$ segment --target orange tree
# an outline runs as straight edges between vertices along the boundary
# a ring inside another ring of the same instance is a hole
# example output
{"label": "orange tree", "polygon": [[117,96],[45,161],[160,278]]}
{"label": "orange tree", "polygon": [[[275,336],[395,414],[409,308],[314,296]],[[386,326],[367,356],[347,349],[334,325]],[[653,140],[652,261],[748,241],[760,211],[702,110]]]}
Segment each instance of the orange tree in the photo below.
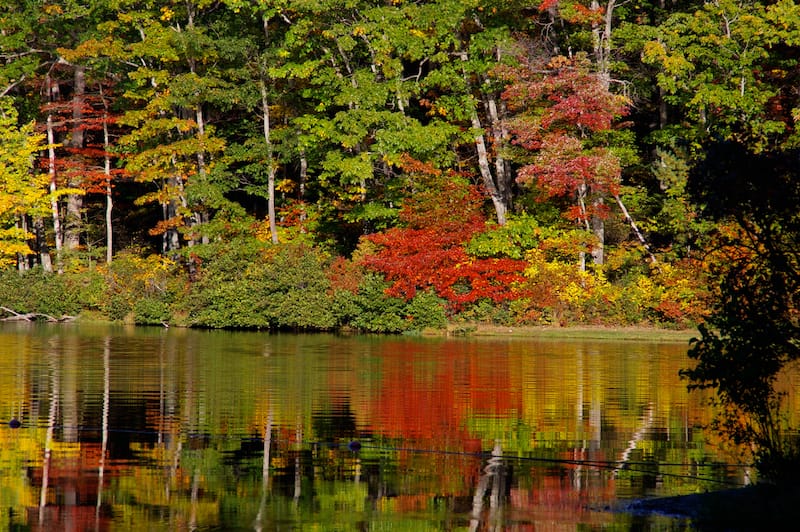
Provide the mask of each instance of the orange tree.
{"label": "orange tree", "polygon": [[479,189],[453,173],[445,173],[427,165],[407,160],[405,164],[414,192],[404,203],[400,213],[401,226],[365,237],[367,242],[375,246],[374,250],[365,252],[360,261],[366,267],[382,274],[390,284],[386,295],[411,300],[418,292],[430,290],[447,301],[450,312],[457,312],[466,305],[483,300],[490,300],[496,303],[516,298],[515,285],[523,280],[525,261],[508,258],[478,258],[469,255],[465,247],[472,237],[486,228],[486,218],[482,210],[484,198]]}

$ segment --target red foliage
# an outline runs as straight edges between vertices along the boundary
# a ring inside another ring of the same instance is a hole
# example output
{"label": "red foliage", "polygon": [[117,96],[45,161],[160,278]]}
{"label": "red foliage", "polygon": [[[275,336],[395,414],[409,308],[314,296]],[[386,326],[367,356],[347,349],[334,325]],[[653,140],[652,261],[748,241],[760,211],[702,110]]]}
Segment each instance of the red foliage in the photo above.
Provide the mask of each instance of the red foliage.
{"label": "red foliage", "polygon": [[445,232],[439,227],[424,229],[394,228],[384,233],[370,236],[369,240],[382,247],[379,252],[363,259],[364,265],[382,273],[393,283],[388,291],[389,295],[410,299],[414,297],[417,291],[431,288],[441,297],[447,300],[457,309],[462,305],[486,298],[496,302],[511,299],[514,285],[523,280],[524,261],[509,259],[476,259],[468,256],[463,246],[465,241],[458,239],[458,233]]}
{"label": "red foliage", "polygon": [[549,9],[554,8],[558,6],[559,0],[543,0],[539,7],[538,6],[539,11],[543,12],[548,10]]}
{"label": "red foliage", "polygon": [[330,265],[327,271],[327,276],[331,283],[331,290],[335,292],[340,290],[350,292],[355,294],[358,290],[359,284],[362,278],[362,271],[359,266],[348,260],[343,257],[336,257]]}
{"label": "red foliage", "polygon": [[[522,183],[534,181],[540,185],[548,197],[579,197],[613,195],[618,193],[621,170],[618,158],[600,142],[596,134],[611,131],[615,126],[615,121],[627,113],[628,107],[625,99],[610,92],[607,85],[598,74],[591,71],[587,59],[556,57],[544,66],[523,61],[519,67],[497,70],[510,84],[502,96],[518,115],[509,125],[514,137],[513,142],[533,153],[532,162],[518,170],[518,180]],[[582,221],[593,215],[581,204],[580,208],[572,210],[571,217]]]}
{"label": "red foliage", "polygon": [[590,187],[594,193],[607,194],[617,194],[619,187],[618,180],[620,172],[619,162],[604,149],[584,150],[579,139],[562,135],[542,136],[542,146],[532,163],[521,168],[518,173],[518,180],[524,183],[535,179],[549,197],[562,196],[570,196],[581,184]]}
{"label": "red foliage", "polygon": [[483,198],[476,187],[453,180],[441,181],[441,174],[431,176],[441,189],[430,188],[419,192],[405,203],[400,216],[407,225],[369,236],[367,240],[381,247],[376,253],[362,258],[363,265],[383,274],[392,284],[388,291],[389,295],[411,299],[420,290],[433,289],[435,293],[449,302],[455,311],[464,304],[487,298],[496,302],[511,299],[515,284],[523,280],[524,261],[508,259],[477,259],[466,254],[464,244],[485,227],[485,217],[480,210]]}
{"label": "red foliage", "polygon": [[537,7],[540,12],[552,10],[558,10],[560,17],[570,23],[583,24],[595,24],[603,22],[604,10],[600,7],[594,8],[584,5],[578,0],[542,0],[542,3]]}
{"label": "red foliage", "polygon": [[[116,117],[108,114],[104,104],[104,95],[86,93],[79,101],[69,100],[50,102],[42,106],[42,110],[52,116],[52,128],[57,137],[62,138],[62,145],[56,148],[55,170],[60,186],[77,186],[89,193],[104,194],[108,192],[107,187],[125,175],[125,170],[112,168],[106,173],[105,168],[105,158],[113,159],[118,156],[107,151],[104,145],[104,128],[115,128]],[[81,146],[70,146],[71,135],[78,133],[84,138]],[[39,163],[45,168],[50,162],[43,159]]]}

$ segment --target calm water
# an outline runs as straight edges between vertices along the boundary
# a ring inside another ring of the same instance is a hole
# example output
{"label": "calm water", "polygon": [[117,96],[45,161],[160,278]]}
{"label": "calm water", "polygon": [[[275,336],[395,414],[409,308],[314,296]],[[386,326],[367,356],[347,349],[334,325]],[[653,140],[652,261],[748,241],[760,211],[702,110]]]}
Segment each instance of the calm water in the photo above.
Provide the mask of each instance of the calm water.
{"label": "calm water", "polygon": [[[685,343],[662,343],[504,339],[444,339],[247,333],[5,324],[0,330],[0,519],[11,528],[91,530],[564,530],[608,528],[683,529],[688,524],[665,517],[635,516],[608,510],[624,500],[725,488],[745,483],[747,473],[701,427],[711,416],[701,395],[689,394],[676,372],[688,364]],[[7,425],[12,418],[23,422],[18,429]]]}

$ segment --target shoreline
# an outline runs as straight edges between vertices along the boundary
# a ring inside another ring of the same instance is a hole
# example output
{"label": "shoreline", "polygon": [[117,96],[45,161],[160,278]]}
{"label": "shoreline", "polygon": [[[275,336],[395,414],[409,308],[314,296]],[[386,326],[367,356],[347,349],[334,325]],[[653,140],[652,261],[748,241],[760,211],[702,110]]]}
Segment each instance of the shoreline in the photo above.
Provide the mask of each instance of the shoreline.
{"label": "shoreline", "polygon": [[800,497],[800,488],[793,486],[780,486],[756,483],[748,486],[677,496],[632,500],[621,504],[612,511],[634,515],[656,515],[689,520],[695,530],[787,530],[796,526],[800,515],[800,507],[796,504]]}
{"label": "shoreline", "polygon": [[680,342],[687,343],[693,338],[700,337],[698,329],[670,329],[651,326],[593,326],[581,325],[561,327],[555,326],[503,326],[483,324],[449,324],[445,333],[449,336],[529,338],[539,339],[580,340],[592,340]]}
{"label": "shoreline", "polygon": [[[649,325],[627,325],[623,326],[605,325],[577,325],[557,326],[543,325],[509,326],[470,322],[464,323],[451,323],[442,329],[425,329],[421,331],[408,331],[400,334],[408,334],[434,337],[439,336],[454,337],[538,339],[547,340],[589,340],[679,342],[688,344],[691,339],[700,337],[699,329],[677,329],[665,328]],[[0,319],[0,323],[68,323],[84,325],[151,327],[157,327],[157,324],[137,324],[124,320],[114,321],[83,313],[66,319],[39,320],[35,319],[16,319],[8,320]],[[284,332],[305,332],[363,334],[375,334],[393,336],[395,333],[371,333],[354,331],[346,329],[311,331],[296,331],[276,329],[241,329],[273,333]],[[167,328],[174,327],[178,329],[196,329],[190,326],[162,322],[160,326]],[[210,328],[209,330],[232,330],[224,328]]]}

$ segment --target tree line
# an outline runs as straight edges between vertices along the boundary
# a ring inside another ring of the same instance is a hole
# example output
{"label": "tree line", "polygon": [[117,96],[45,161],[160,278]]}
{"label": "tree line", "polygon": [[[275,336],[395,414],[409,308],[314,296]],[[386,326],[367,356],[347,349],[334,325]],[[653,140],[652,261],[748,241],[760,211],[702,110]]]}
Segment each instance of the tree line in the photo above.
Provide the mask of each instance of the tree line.
{"label": "tree line", "polygon": [[[601,321],[694,324],[709,310],[708,270],[717,259],[708,252],[719,244],[727,223],[709,216],[687,188],[690,173],[713,143],[732,141],[749,153],[789,149],[796,141],[795,51],[799,34],[797,9],[792,2],[644,2],[548,0],[542,2],[436,1],[291,2],[259,0],[118,2],[8,2],[0,19],[3,169],[1,255],[8,267],[72,273],[89,265],[108,270],[118,256],[159,256],[195,284],[236,238],[276,246],[305,246],[328,262],[344,260],[352,276],[377,276],[387,284],[385,292],[408,300],[423,292],[442,300],[448,316],[482,305],[504,308],[472,312],[483,319],[541,322]],[[265,245],[260,257],[244,258],[243,268],[277,253]]]}

